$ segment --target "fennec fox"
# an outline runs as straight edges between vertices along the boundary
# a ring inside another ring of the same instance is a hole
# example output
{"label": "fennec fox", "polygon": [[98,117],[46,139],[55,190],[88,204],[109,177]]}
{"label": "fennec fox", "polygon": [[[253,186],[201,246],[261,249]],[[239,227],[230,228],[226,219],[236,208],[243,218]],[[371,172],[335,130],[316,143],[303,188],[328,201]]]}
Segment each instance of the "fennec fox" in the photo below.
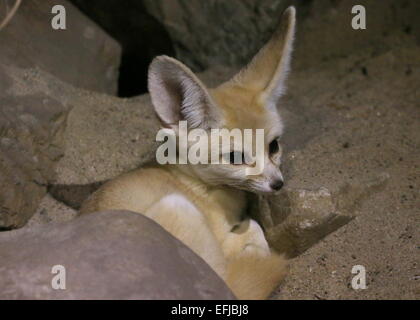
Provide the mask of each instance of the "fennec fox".
{"label": "fennec fox", "polygon": [[205,260],[224,280],[239,299],[265,299],[285,275],[286,266],[284,258],[270,250],[261,227],[253,220],[246,216],[247,204],[247,192],[260,193],[274,193],[283,186],[283,178],[279,168],[281,155],[279,140],[283,130],[283,125],[277,110],[277,101],[284,91],[284,84],[289,67],[295,26],[295,9],[291,6],[285,12],[278,28],[271,39],[242,71],[227,82],[213,89],[209,89],[185,66],[177,60],[164,56],[156,57],[149,68],[148,85],[153,105],[163,127],[179,133],[179,121],[186,120],[189,129],[198,128],[208,131],[213,128],[240,129],[264,129],[263,172],[257,175],[246,175],[246,169],[253,164],[199,164],[151,165],[123,175],[106,183],[83,204],[81,213],[113,209],[125,209],[141,213],[154,220]]}

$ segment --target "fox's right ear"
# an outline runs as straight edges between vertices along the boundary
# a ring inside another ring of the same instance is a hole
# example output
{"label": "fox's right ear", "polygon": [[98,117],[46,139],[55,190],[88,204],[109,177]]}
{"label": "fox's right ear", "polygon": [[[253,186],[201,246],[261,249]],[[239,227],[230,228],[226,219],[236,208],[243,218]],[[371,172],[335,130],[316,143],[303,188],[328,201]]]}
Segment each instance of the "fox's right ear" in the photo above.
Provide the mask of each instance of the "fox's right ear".
{"label": "fox's right ear", "polygon": [[154,59],[149,67],[148,80],[148,87],[155,110],[159,117],[163,126],[168,128],[177,129],[179,121],[186,120],[188,128],[197,128],[208,129],[216,127],[220,118],[219,113],[206,88],[190,69],[177,60],[166,56],[159,56]]}
{"label": "fox's right ear", "polygon": [[220,88],[228,87],[232,85],[236,86],[238,85],[254,91],[258,93],[259,101],[268,108],[275,109],[278,100],[285,90],[285,83],[290,67],[290,63],[295,31],[296,17],[296,10],[292,5],[284,13],[280,23],[269,42],[260,50],[248,65],[229,81],[221,85]]}

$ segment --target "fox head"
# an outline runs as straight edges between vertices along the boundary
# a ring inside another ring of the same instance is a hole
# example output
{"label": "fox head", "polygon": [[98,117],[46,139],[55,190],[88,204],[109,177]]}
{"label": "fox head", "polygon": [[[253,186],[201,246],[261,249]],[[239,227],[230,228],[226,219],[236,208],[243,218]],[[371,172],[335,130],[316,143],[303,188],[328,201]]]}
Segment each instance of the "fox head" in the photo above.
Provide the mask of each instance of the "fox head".
{"label": "fox head", "polygon": [[[254,136],[257,129],[263,129],[263,151],[258,159],[263,166],[260,174],[250,175],[248,169],[256,164],[247,162],[238,165],[233,159],[237,157],[246,159],[249,155],[243,150],[251,150],[247,148],[226,152],[220,150],[220,158],[229,159],[228,163],[214,164],[215,163],[188,165],[188,171],[207,183],[214,185],[225,185],[257,193],[269,193],[278,191],[283,185],[283,177],[280,169],[282,149],[279,142],[283,131],[283,124],[277,109],[278,102],[285,90],[285,82],[289,69],[295,29],[295,7],[289,7],[284,14],[281,22],[270,40],[256,55],[249,64],[230,80],[213,89],[208,89],[193,73],[190,69],[175,59],[165,56],[160,56],[154,59],[149,68],[148,86],[154,108],[164,128],[168,128],[179,134],[179,121],[186,121],[188,129],[199,129],[209,132],[213,129],[238,129],[242,131],[251,128]],[[248,143],[255,144],[258,139],[252,139]]]}

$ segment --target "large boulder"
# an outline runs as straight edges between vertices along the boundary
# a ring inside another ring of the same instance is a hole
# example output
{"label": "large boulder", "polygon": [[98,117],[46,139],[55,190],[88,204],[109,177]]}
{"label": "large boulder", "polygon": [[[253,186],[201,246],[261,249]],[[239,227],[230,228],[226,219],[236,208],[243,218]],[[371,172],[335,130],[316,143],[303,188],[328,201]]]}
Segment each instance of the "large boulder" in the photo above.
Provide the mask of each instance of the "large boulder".
{"label": "large boulder", "polygon": [[[156,146],[155,135],[159,126],[148,95],[130,99],[124,99],[76,88],[37,68],[25,69],[0,64],[1,85],[3,89],[0,93],[0,171],[2,178],[0,182],[0,229],[10,229],[23,226],[33,214],[47,191],[47,186],[52,186],[51,191],[63,192],[61,185],[73,185],[72,192],[78,186],[105,180],[137,167],[153,159]],[[86,189],[81,188],[81,201],[88,195]]]}
{"label": "large boulder", "polygon": [[[234,299],[233,295],[226,285],[204,261],[153,221],[140,214],[126,211],[109,211],[89,214],[70,222],[46,225],[36,228],[5,232],[0,234],[0,299]],[[55,277],[59,275],[51,272],[64,272],[65,276],[60,284],[65,285],[65,289],[54,289]]]}
{"label": "large boulder", "polygon": [[252,1],[232,0],[227,1],[223,0],[204,1],[196,0],[175,0],[171,1],[157,0],[144,0],[143,2],[149,12],[166,27],[172,40],[178,58],[196,70],[202,70],[215,65],[232,65],[236,66],[244,64],[263,44],[275,27],[276,23],[289,2],[284,0],[272,1],[250,0]]}
{"label": "large boulder", "polygon": [[54,166],[63,154],[63,134],[67,117],[67,113],[70,107],[64,100],[57,101],[57,94],[48,94],[48,79],[45,79],[45,86],[33,85],[27,85],[27,79],[37,75],[37,70],[25,71],[13,67],[0,64],[0,82],[2,90],[0,92],[0,223],[0,229],[9,229],[23,226],[35,211],[41,198],[45,195],[47,184],[55,178]]}
{"label": "large boulder", "polygon": [[[64,81],[81,88],[112,94],[116,94],[117,90],[118,71],[121,50],[119,44],[109,36],[93,22],[83,15],[79,10],[66,0],[26,0],[21,2],[20,6],[10,21],[0,32],[0,41],[1,45],[0,62],[22,68],[38,67]],[[54,30],[51,25],[51,20],[56,15],[51,13],[54,5],[63,5],[66,11],[66,30]],[[6,5],[8,1],[3,1],[0,5],[0,11],[6,11]]]}
{"label": "large boulder", "polygon": [[[33,214],[47,190],[47,186],[55,180],[55,169],[57,162],[64,153],[64,133],[68,118],[68,113],[73,106],[71,96],[77,95],[77,90],[61,81],[65,81],[76,87],[115,94],[117,89],[117,83],[120,49],[118,44],[67,1],[48,1],[24,0],[10,21],[0,32],[0,40],[2,47],[0,54],[0,212],[0,229],[10,229],[23,226]],[[54,30],[51,25],[52,15],[51,10],[54,5],[63,5],[66,10],[67,30]],[[2,20],[9,2],[1,2],[0,8]]]}

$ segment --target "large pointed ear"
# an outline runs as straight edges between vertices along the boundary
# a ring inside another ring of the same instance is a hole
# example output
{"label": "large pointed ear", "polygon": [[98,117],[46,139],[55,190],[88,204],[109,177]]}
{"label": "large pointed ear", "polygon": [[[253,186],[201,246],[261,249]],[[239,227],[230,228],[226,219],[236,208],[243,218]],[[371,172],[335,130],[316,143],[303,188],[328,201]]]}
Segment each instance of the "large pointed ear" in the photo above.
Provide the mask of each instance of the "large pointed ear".
{"label": "large pointed ear", "polygon": [[165,56],[159,56],[153,60],[149,68],[148,79],[148,87],[155,110],[159,117],[164,127],[171,128],[176,128],[179,121],[186,120],[188,128],[196,128],[209,129],[217,126],[219,118],[218,110],[207,90],[200,80],[196,77],[190,69],[180,62],[175,59]]}
{"label": "large pointed ear", "polygon": [[221,86],[238,85],[256,91],[259,95],[260,102],[270,107],[275,107],[279,98],[285,92],[285,81],[289,71],[295,31],[296,12],[294,7],[290,6],[284,13],[280,23],[269,42],[260,50],[247,66],[229,81]]}

